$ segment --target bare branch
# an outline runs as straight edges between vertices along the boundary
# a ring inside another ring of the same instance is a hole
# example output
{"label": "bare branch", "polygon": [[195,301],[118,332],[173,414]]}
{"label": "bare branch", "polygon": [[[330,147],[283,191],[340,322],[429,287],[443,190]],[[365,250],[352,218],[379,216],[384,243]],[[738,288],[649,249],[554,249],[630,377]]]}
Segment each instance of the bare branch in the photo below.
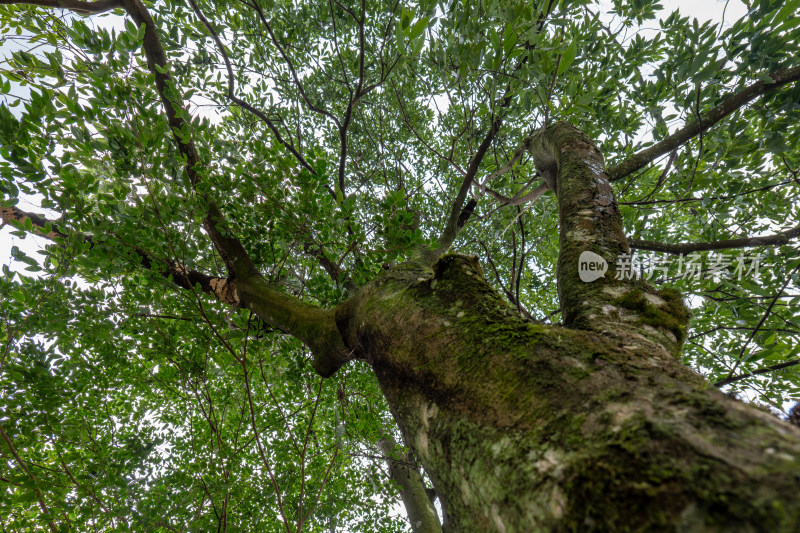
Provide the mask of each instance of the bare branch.
{"label": "bare branch", "polygon": [[357,22],[358,18],[354,12],[348,7],[337,0],[333,0],[337,5],[339,7],[349,15],[355,20],[356,20]]}
{"label": "bare branch", "polygon": [[505,166],[486,177],[479,185],[475,184],[479,189],[482,194],[485,191],[487,183],[493,179],[508,172],[513,166],[528,150],[528,144],[531,138],[526,138],[515,151]]}
{"label": "bare branch", "polygon": [[421,142],[426,149],[444,161],[448,163],[462,176],[466,176],[466,171],[459,166],[452,157],[453,156],[448,157],[442,154],[435,148],[422,138],[420,134],[416,130],[411,123],[398,90],[395,84],[391,82],[392,87],[398,102],[403,121],[416,138]]}
{"label": "bare branch", "polygon": [[800,265],[796,266],[790,274],[786,276],[786,280],[770,302],[760,320],[756,326],[751,332],[746,341],[741,348],[733,366],[730,371],[727,377],[732,378],[737,369],[742,362],[748,345],[752,342],[758,332],[772,313],[772,311],[776,304],[783,294],[789,284],[792,280],[795,273],[800,269]]}
{"label": "bare branch", "polygon": [[358,289],[348,274],[342,271],[341,265],[333,262],[324,252],[321,246],[306,241],[303,249],[306,254],[317,259],[321,267],[327,272],[330,277],[337,285],[341,282],[348,291],[354,292]]}
{"label": "bare branch", "polygon": [[362,0],[360,17],[355,18],[359,32],[359,75],[355,94],[351,94],[343,121],[339,128],[340,142],[340,154],[338,170],[338,186],[343,198],[346,194],[345,174],[348,151],[348,130],[351,123],[354,109],[357,102],[364,94],[362,92],[364,84],[365,37],[364,27],[366,15],[366,1]]}
{"label": "bare branch", "polygon": [[[496,117],[492,122],[489,131],[471,159],[467,169],[460,188],[452,205],[451,212],[444,230],[439,239],[442,252],[446,252],[449,247],[453,242],[458,232],[459,228],[458,223],[461,217],[462,207],[476,175],[481,163],[493,141],[502,124],[502,118]],[[510,96],[504,100],[504,105],[510,103]]]}
{"label": "bare branch", "polygon": [[[646,201],[653,197],[663,184],[668,174],[677,155],[677,149],[674,149],[670,154],[668,159],[663,170],[660,175],[655,186],[651,192],[641,201]],[[686,194],[684,194],[681,200],[686,198]],[[687,192],[688,194],[688,187]]]}
{"label": "bare branch", "polygon": [[748,373],[743,373],[733,376],[727,377],[714,383],[715,387],[719,387],[733,383],[752,376],[764,374],[791,367],[800,364],[800,360],[787,361],[752,371]]}
{"label": "bare branch", "polygon": [[302,156],[292,143],[284,139],[275,125],[267,116],[264,112],[258,109],[247,102],[237,97],[235,93],[233,68],[225,47],[214,28],[203,14],[194,0],[190,0],[190,5],[197,16],[201,21],[214,40],[217,48],[222,56],[228,73],[228,88],[227,95],[228,99],[260,119],[272,132],[275,136],[277,141],[287,149],[297,160],[301,165],[316,176],[316,172],[311,166]]}
{"label": "bare branch", "polygon": [[547,183],[543,183],[529,193],[519,197],[519,193],[513,197],[509,198],[487,187],[486,192],[497,200],[503,205],[510,205],[514,206],[521,205],[528,203],[533,203],[537,201],[539,197],[549,190],[551,190]]}
{"label": "bare branch", "polygon": [[723,201],[759,192],[770,190],[793,182],[794,180],[790,179],[770,184],[760,187],[745,190],[729,195],[679,198],[677,199],[649,200],[643,199],[630,202],[618,202],[622,205],[638,206],[664,204],[687,203],[699,202],[713,200]]}
{"label": "bare branch", "polygon": [[277,39],[263,11],[257,2],[250,3],[244,0],[240,0],[242,3],[255,10],[260,20],[269,34],[271,40],[277,49],[287,66],[298,90],[306,105],[312,110],[331,119],[339,128],[340,126],[338,119],[333,113],[312,103],[307,95],[303,86],[298,76],[293,63],[286,52],[284,48]]}

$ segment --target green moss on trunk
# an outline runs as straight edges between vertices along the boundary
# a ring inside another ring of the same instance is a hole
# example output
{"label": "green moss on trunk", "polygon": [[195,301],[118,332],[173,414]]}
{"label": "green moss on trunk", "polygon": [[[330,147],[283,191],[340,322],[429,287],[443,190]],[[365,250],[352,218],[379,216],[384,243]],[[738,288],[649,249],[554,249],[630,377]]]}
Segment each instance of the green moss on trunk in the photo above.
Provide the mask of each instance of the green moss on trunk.
{"label": "green moss on trunk", "polygon": [[[485,282],[476,258],[448,254],[431,269],[405,263],[364,288],[336,320],[349,349],[370,362],[405,438],[433,480],[450,522],[445,530],[463,532],[607,531],[796,531],[800,526],[800,509],[795,503],[800,483],[800,432],[763,413],[725,397],[666,353],[592,332],[537,325],[525,321]],[[615,304],[624,315],[633,306],[638,315],[663,320],[661,306],[682,304],[676,292],[646,296],[633,292],[619,295]],[[651,304],[653,296],[664,304]]]}

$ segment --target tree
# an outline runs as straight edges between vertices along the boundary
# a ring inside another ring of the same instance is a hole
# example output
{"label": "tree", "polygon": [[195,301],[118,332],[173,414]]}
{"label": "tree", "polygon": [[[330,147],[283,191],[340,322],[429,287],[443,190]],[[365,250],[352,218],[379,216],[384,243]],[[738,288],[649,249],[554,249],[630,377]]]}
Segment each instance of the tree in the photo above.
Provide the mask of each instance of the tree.
{"label": "tree", "polygon": [[711,385],[744,387],[779,409],[798,394],[798,192],[800,101],[797,2],[761,1],[728,28],[662,12],[656,1],[614,2],[607,13],[585,2],[330,2],[78,0],[1,0],[5,47],[0,163],[3,219],[18,234],[47,239],[39,260],[15,247],[12,258],[32,273],[4,271],[2,311],[1,520],[5,530],[260,531],[397,531],[405,526],[388,510],[399,490],[414,531],[796,531],[800,525],[800,431],[774,416],[726,396]]}

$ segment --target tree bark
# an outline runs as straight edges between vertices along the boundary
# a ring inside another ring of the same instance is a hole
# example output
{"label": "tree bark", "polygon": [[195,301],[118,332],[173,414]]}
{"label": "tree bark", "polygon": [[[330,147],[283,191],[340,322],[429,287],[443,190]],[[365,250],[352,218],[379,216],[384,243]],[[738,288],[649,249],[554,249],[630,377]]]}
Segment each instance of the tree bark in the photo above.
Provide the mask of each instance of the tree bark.
{"label": "tree bark", "polygon": [[429,497],[425,483],[414,460],[403,452],[397,444],[389,437],[383,437],[378,443],[387,463],[391,480],[397,485],[407,513],[409,522],[413,533],[442,533],[442,527],[431,497]]}
{"label": "tree bark", "polygon": [[405,439],[430,475],[450,523],[445,531],[468,532],[599,531],[797,531],[800,526],[800,508],[796,502],[800,481],[800,432],[777,418],[724,396],[665,350],[623,345],[598,333],[526,323],[484,280],[476,258],[448,254],[431,269],[404,264],[370,284],[337,320],[349,346],[372,365]]}
{"label": "tree bark", "polygon": [[796,502],[800,481],[800,431],[772,416],[724,396],[676,358],[689,317],[678,295],[659,293],[641,281],[605,277],[588,284],[577,279],[577,254],[588,249],[608,260],[628,248],[599,151],[585,135],[563,122],[541,132],[532,149],[537,163],[556,173],[562,246],[558,274],[566,328],[528,323],[485,280],[477,258],[446,254],[431,267],[408,262],[391,269],[336,309],[336,324],[349,351],[371,364],[405,439],[430,476],[448,519],[444,532],[613,531],[800,531],[800,507]]}

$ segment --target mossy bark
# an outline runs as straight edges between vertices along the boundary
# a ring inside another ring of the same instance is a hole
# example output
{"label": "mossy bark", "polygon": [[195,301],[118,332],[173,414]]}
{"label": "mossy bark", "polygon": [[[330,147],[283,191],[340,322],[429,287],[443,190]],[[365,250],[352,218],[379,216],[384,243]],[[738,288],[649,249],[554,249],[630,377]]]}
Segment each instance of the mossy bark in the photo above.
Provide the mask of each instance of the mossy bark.
{"label": "mossy bark", "polygon": [[[565,327],[550,327],[527,322],[485,281],[477,258],[446,254],[429,267],[422,257],[388,270],[331,312],[313,308],[268,286],[262,278],[256,276],[236,281],[241,301],[268,322],[304,340],[315,353],[315,369],[327,376],[352,358],[364,359],[372,366],[403,436],[433,481],[446,518],[442,531],[524,533],[543,531],[671,531],[800,532],[800,430],[765,413],[728,398],[680,363],[677,357],[689,316],[677,292],[656,290],[643,281],[615,276],[617,255],[628,251],[620,215],[600,153],[588,137],[567,123],[559,123],[537,133],[528,145],[542,174],[556,178],[561,246],[557,275]],[[610,266],[606,276],[587,283],[579,276],[578,259],[585,250],[601,256]]]}
{"label": "mossy bark", "polygon": [[[487,284],[476,258],[446,254],[431,267],[408,262],[385,273],[336,310],[336,323],[348,351],[371,364],[404,437],[432,479],[447,516],[446,532],[624,531],[800,531],[800,431],[763,412],[726,397],[677,360],[689,316],[678,292],[656,290],[643,281],[617,276],[617,258],[629,251],[621,218],[599,151],[588,137],[568,123],[558,123],[533,135],[528,146],[542,175],[556,178],[560,225],[559,290],[565,328],[528,323]],[[607,275],[588,282],[580,278],[578,259],[587,250],[609,263]]]}
{"label": "mossy bark", "polygon": [[[688,313],[677,293],[670,291],[657,291],[641,280],[633,279],[622,267],[630,252],[618,205],[609,182],[602,154],[587,135],[567,122],[559,122],[534,134],[528,145],[538,171],[543,175],[556,176],[559,217],[559,256],[557,269],[558,289],[564,325],[571,328],[597,331],[628,345],[635,345],[677,354],[682,344],[688,319]],[[585,251],[602,258],[609,270],[601,277],[587,281],[580,276],[580,261]]]}
{"label": "mossy bark", "polygon": [[362,289],[359,296],[338,310],[337,324],[349,348],[372,365],[405,439],[432,478],[448,518],[445,532],[619,531],[800,531],[800,431],[769,415],[728,398],[678,362],[672,354],[638,345],[626,345],[595,332],[537,325],[525,321],[485,281],[476,258],[448,254],[431,269],[413,264],[401,265]]}

